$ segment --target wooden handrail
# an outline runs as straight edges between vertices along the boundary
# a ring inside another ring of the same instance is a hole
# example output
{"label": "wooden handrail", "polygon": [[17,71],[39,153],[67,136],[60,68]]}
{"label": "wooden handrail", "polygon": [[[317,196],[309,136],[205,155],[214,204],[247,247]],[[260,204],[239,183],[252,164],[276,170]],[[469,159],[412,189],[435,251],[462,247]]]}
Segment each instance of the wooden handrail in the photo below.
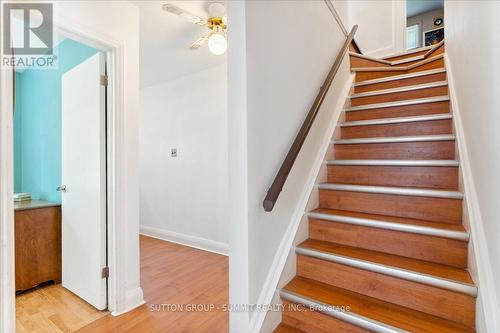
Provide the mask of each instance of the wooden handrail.
{"label": "wooden handrail", "polygon": [[356,24],[349,33],[330,70],[304,121],[289,150],[263,202],[264,211],[271,212],[286,181],[295,161],[306,138],[319,111],[334,78],[342,62],[344,56],[349,47],[352,42],[358,26]]}

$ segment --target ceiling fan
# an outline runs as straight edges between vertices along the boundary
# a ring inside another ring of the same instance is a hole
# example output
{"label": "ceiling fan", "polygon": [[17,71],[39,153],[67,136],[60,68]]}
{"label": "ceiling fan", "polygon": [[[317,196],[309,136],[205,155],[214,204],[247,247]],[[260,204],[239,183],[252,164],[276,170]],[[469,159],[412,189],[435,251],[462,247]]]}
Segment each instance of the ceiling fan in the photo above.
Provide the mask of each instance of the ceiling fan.
{"label": "ceiling fan", "polygon": [[190,49],[195,50],[199,48],[206,43],[208,43],[208,47],[211,52],[216,55],[221,55],[225,53],[227,48],[227,23],[225,7],[223,3],[216,1],[208,3],[208,10],[209,16],[206,20],[186,11],[179,7],[171,3],[167,3],[162,6],[163,10],[182,17],[195,24],[209,28],[210,30],[207,34],[201,37],[190,45]]}

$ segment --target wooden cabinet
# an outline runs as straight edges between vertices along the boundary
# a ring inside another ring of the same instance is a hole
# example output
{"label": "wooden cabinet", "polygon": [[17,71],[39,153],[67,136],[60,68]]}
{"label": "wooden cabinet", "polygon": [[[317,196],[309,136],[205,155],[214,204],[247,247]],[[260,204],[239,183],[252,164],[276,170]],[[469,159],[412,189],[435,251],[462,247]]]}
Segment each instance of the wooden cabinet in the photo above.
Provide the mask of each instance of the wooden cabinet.
{"label": "wooden cabinet", "polygon": [[44,282],[51,281],[57,283],[61,282],[61,206],[40,207],[35,205],[36,208],[28,208],[16,209],[15,214],[15,278],[16,292],[32,288]]}

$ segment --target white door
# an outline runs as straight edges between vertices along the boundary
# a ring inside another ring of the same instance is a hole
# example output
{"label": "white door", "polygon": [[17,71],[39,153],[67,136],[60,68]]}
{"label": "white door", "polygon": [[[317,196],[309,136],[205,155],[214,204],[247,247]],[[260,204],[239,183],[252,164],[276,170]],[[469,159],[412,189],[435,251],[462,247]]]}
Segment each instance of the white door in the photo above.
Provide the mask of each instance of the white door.
{"label": "white door", "polygon": [[98,53],[64,74],[62,78],[62,237],[62,285],[101,311],[107,307],[106,279],[102,277],[102,270],[106,265],[106,139],[105,112],[105,89],[100,83],[100,77],[104,70],[104,56]]}

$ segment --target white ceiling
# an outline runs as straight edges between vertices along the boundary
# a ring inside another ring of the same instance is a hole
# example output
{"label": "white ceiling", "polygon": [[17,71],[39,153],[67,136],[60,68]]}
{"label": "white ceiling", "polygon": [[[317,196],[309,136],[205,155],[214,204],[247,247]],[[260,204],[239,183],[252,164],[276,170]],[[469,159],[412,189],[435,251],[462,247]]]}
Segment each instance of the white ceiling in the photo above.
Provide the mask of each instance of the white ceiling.
{"label": "white ceiling", "polygon": [[410,17],[421,14],[426,12],[444,7],[444,0],[407,0],[407,17]]}
{"label": "white ceiling", "polygon": [[175,78],[209,68],[226,62],[226,55],[216,56],[209,52],[206,45],[197,50],[190,50],[189,45],[201,36],[208,32],[208,28],[193,24],[182,18],[162,10],[162,5],[167,2],[172,3],[190,12],[203,18],[207,18],[207,5],[210,1],[190,0],[184,0],[164,1],[155,0],[151,1],[133,1],[140,10],[140,64],[141,88],[161,82],[171,80]]}

